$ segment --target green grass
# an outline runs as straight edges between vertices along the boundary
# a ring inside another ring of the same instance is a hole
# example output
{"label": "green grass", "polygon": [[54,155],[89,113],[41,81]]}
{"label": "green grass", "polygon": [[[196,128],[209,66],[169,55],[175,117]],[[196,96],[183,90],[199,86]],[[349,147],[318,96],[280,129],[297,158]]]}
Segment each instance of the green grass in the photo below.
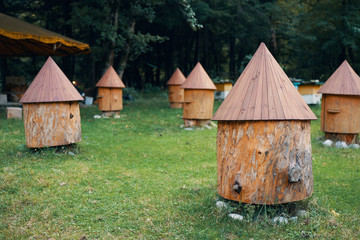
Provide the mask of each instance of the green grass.
{"label": "green grass", "polygon": [[[312,135],[314,182],[314,195],[300,204],[310,209],[310,219],[303,219],[285,226],[274,226],[267,215],[257,215],[257,220],[253,222],[254,206],[246,206],[246,221],[240,222],[228,218],[226,212],[216,209],[215,200],[219,198],[216,192],[217,181],[216,162],[216,129],[187,131],[180,129],[182,110],[169,108],[165,93],[154,94],[146,94],[135,102],[125,104],[121,119],[93,119],[94,115],[100,113],[96,107],[81,108],[82,126],[82,141],[70,147],[50,148],[36,151],[26,148],[23,122],[16,120],[6,120],[4,111],[0,111],[0,239],[112,239],[250,239],[296,239],[305,238],[328,239],[356,239],[360,237],[360,157],[360,150],[327,148],[321,145],[320,120],[312,121]],[[314,112],[319,116],[320,107],[313,107]],[[215,108],[219,106],[220,102],[215,102]],[[335,216],[332,210],[340,215]]]}

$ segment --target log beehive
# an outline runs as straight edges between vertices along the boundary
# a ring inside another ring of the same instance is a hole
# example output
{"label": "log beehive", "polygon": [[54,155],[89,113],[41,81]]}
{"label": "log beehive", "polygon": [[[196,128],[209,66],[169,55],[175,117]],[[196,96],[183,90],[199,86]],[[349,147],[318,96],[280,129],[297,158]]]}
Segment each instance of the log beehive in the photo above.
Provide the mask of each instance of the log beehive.
{"label": "log beehive", "polygon": [[208,123],[212,117],[214,101],[214,92],[216,88],[212,81],[199,62],[197,64],[189,75],[186,80],[181,86],[184,90],[184,95],[183,118],[186,126],[191,126],[202,125]]}
{"label": "log beehive", "polygon": [[122,89],[126,87],[112,66],[110,66],[103,76],[96,85],[98,88],[99,110],[105,112],[118,112],[123,109],[122,93]]}
{"label": "log beehive", "polygon": [[321,120],[321,128],[325,133],[325,137],[336,141],[340,140],[349,143],[356,143],[358,134],[360,131],[360,78],[351,67],[346,60],[345,60],[319,90],[318,93],[322,93]]}
{"label": "log beehive", "polygon": [[230,92],[212,119],[218,121],[217,146],[218,178],[218,192],[222,197],[232,200],[255,204],[278,204],[301,200],[310,196],[313,191],[313,179],[311,153],[310,120],[317,119],[264,44],[262,43]]}
{"label": "log beehive", "polygon": [[184,89],[181,88],[181,86],[185,81],[186,79],[182,72],[181,72],[179,68],[177,68],[167,83],[168,87],[169,100],[171,109],[172,108],[181,108],[183,107],[184,97]]}
{"label": "log beehive", "polygon": [[26,145],[32,148],[38,148],[65,145],[81,141],[81,126],[79,105],[78,101],[84,100],[50,56],[31,84],[20,101],[23,105],[24,125],[25,129]]}

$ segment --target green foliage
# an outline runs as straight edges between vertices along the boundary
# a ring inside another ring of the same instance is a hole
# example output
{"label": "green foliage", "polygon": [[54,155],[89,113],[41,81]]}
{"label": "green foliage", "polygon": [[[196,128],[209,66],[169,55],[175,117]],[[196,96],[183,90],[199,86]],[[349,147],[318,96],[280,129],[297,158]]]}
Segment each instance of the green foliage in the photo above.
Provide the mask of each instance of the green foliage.
{"label": "green foliage", "polygon": [[[119,119],[94,119],[93,116],[100,113],[96,106],[81,108],[82,132],[82,141],[72,146],[32,150],[26,149],[23,122],[18,120],[6,120],[4,110],[0,112],[0,239],[23,239],[27,238],[48,239],[121,239],[125,238],[136,239],[239,239],[298,239],[305,238],[328,239],[356,239],[359,233],[360,190],[357,185],[360,180],[360,164],[358,160],[359,149],[340,149],[323,147],[319,139],[323,134],[320,130],[320,120],[312,121],[312,137],[314,184],[314,195],[307,200],[297,203],[296,207],[307,208],[311,216],[285,226],[274,225],[269,218],[283,211],[287,212],[293,205],[285,205],[281,208],[266,206],[255,206],[235,203],[231,209],[244,214],[245,222],[234,221],[227,216],[228,212],[217,209],[214,202],[220,197],[217,195],[216,128],[190,131],[181,130],[182,109],[170,109],[165,92],[141,94],[137,101],[126,103]],[[312,108],[319,118],[320,107]],[[221,101],[215,101],[215,109],[220,105]]]}

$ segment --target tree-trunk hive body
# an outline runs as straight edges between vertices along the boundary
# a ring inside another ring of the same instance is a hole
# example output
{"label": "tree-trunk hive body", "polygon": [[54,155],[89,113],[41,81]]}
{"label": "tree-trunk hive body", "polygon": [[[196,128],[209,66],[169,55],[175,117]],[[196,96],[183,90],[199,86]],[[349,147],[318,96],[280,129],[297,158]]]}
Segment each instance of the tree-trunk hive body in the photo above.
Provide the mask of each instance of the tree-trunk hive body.
{"label": "tree-trunk hive body", "polygon": [[215,114],[213,120],[218,121],[217,143],[218,183],[218,192],[223,198],[254,204],[278,204],[301,200],[310,196],[313,191],[313,180],[311,151],[310,120],[317,119],[298,92],[264,44],[262,43],[230,92]]}
{"label": "tree-trunk hive body", "polygon": [[81,141],[81,125],[79,103],[77,102],[61,102],[57,103],[23,103],[24,119],[25,131],[26,145],[31,148],[38,148],[55,146],[66,145]]}
{"label": "tree-trunk hive body", "polygon": [[79,93],[52,59],[50,56],[31,84],[20,101],[23,103],[23,109],[26,145],[32,148],[37,148],[66,145],[81,141],[81,125],[79,103],[83,99]]}
{"label": "tree-trunk hive body", "polygon": [[184,95],[184,89],[181,88],[181,86],[185,81],[186,79],[182,72],[181,72],[179,68],[177,68],[172,75],[167,83],[168,87],[168,93],[170,105],[171,108],[181,108],[183,107]]}
{"label": "tree-trunk hive body", "polygon": [[217,148],[218,170],[218,193],[223,197],[227,199],[248,203],[263,204],[278,204],[301,200],[310,196],[313,191],[313,181],[311,151],[310,121],[218,121]]}

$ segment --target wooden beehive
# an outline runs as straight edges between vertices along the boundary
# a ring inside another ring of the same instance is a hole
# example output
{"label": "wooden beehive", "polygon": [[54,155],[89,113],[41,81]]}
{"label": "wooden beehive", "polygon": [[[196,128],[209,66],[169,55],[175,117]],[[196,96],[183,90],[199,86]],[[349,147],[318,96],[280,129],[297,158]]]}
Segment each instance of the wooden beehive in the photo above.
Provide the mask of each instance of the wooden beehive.
{"label": "wooden beehive", "polygon": [[262,42],[258,49],[230,92],[215,114],[213,120],[218,120],[217,146],[218,176],[218,192],[222,197],[232,200],[255,204],[277,204],[301,200],[310,196],[313,191],[313,181],[311,151],[311,137],[310,120],[317,119],[279,65]]}
{"label": "wooden beehive", "polygon": [[183,107],[184,95],[184,89],[180,88],[183,83],[184,83],[186,79],[182,72],[181,72],[179,68],[177,68],[167,83],[168,87],[169,99],[171,109],[172,108],[181,108]]}
{"label": "wooden beehive", "polygon": [[81,141],[81,126],[79,105],[79,101],[84,100],[62,71],[56,64],[51,57],[49,57],[19,102],[23,102],[23,110],[25,131],[26,145],[31,148],[38,148],[65,145]]}
{"label": "wooden beehive", "polygon": [[196,126],[203,125],[209,123],[213,113],[214,97],[214,92],[216,88],[214,84],[199,62],[191,72],[184,83],[180,86],[184,91],[184,95],[183,118],[186,126]]}
{"label": "wooden beehive", "polygon": [[352,143],[356,142],[358,134],[360,131],[360,78],[351,67],[346,60],[345,60],[319,90],[318,93],[322,93],[321,122],[321,128],[325,133],[325,137],[337,141],[344,141],[348,143]]}
{"label": "wooden beehive", "polygon": [[123,109],[122,93],[122,89],[126,87],[111,65],[96,85],[98,89],[98,94],[99,110],[105,112],[118,112]]}

